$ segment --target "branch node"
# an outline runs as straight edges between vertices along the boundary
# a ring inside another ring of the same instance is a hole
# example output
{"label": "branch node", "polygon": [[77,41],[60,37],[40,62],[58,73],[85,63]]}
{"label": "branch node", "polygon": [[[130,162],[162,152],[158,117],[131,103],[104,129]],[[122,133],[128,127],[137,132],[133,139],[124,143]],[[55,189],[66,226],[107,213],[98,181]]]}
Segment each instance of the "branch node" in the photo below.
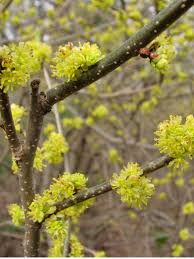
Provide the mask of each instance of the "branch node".
{"label": "branch node", "polygon": [[35,93],[37,93],[40,85],[40,80],[38,79],[33,79],[35,80],[31,81],[30,86],[31,84],[32,92],[33,93],[37,92]]}

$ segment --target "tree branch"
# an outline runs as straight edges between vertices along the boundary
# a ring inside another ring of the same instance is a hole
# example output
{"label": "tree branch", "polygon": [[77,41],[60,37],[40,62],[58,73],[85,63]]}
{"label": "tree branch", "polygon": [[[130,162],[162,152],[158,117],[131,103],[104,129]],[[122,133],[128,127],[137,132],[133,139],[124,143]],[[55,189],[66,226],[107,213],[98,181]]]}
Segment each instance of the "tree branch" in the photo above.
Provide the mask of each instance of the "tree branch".
{"label": "tree branch", "polygon": [[131,58],[137,56],[139,49],[144,47],[154,39],[185,13],[188,9],[192,7],[194,3],[194,0],[176,0],[158,14],[153,19],[150,23],[138,31],[135,35],[131,37],[118,48],[113,51],[83,74],[75,81],[66,82],[48,91],[47,92],[47,98],[43,107],[45,111],[45,113],[50,111],[51,107],[56,103],[70,95],[76,92],[94,82],[106,75],[114,70],[122,64]]}
{"label": "tree branch", "polygon": [[14,1],[12,0],[8,0],[7,2],[0,11],[0,13],[4,13],[9,7],[12,3]]}
{"label": "tree branch", "polygon": [[[81,192],[73,197],[73,198],[57,203],[53,206],[56,206],[56,211],[53,213],[55,214],[59,212],[64,209],[68,208],[79,203],[94,197],[96,197],[112,190],[112,185],[111,187],[110,181],[107,181],[103,183],[89,188],[88,190]],[[169,163],[174,159],[170,157],[166,155],[150,162],[142,168],[143,172],[143,175],[146,175],[159,169],[169,164]],[[53,214],[46,216],[43,221],[51,216]]]}
{"label": "tree branch", "polygon": [[[34,194],[33,179],[33,164],[37,147],[39,140],[42,127],[43,119],[44,115],[42,111],[41,102],[42,104],[42,98],[44,98],[44,94],[42,93],[39,94],[39,90],[40,80],[33,80],[31,83],[31,90],[32,88],[31,97],[31,104],[27,131],[26,136],[26,140],[24,146],[24,153],[21,170],[22,172],[20,176],[20,185],[22,197],[22,205],[24,206],[25,212],[27,212],[29,204],[33,201],[35,193]],[[25,223],[25,227],[26,227],[25,231],[24,248],[24,255],[28,257],[31,256],[38,256],[39,243],[40,235],[39,231],[40,229],[40,224],[36,223],[29,219],[26,213]]]}
{"label": "tree branch", "polygon": [[22,148],[18,137],[16,131],[12,115],[9,99],[9,97],[6,92],[5,94],[3,91],[3,89],[0,89],[0,111],[3,122],[2,128],[4,129],[13,154],[16,160],[21,156],[22,152]]}

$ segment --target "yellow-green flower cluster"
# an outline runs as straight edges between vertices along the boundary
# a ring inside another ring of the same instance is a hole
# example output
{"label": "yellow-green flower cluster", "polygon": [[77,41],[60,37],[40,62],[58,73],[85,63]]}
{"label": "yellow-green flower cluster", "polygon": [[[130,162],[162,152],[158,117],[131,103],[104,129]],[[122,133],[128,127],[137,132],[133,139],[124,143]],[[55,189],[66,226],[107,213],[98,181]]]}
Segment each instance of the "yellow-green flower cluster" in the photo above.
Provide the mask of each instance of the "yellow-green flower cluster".
{"label": "yellow-green flower cluster", "polygon": [[54,131],[56,131],[56,128],[54,124],[50,123],[49,123],[44,127],[43,131],[45,135],[49,135],[50,134]]}
{"label": "yellow-green flower cluster", "polygon": [[49,48],[46,44],[38,42],[22,42],[17,45],[12,43],[10,46],[4,46],[0,47],[0,87],[6,92],[9,90],[13,91],[14,90],[21,86],[24,86],[30,78],[30,75],[40,70],[41,64],[44,60],[49,54]]}
{"label": "yellow-green flower cluster", "polygon": [[103,251],[96,251],[95,253],[95,257],[106,257],[106,253]]}
{"label": "yellow-green flower cluster", "polygon": [[81,74],[82,73],[88,70],[88,68],[98,62],[103,57],[101,52],[97,45],[95,44],[91,44],[88,42],[81,45],[80,43],[78,47],[73,45],[72,43],[68,43],[67,45],[59,47],[59,49],[57,53],[56,52],[56,56],[53,60],[54,65],[52,65],[53,75],[59,78],[63,77],[68,81],[72,80],[76,80]]}
{"label": "yellow-green flower cluster", "polygon": [[63,159],[63,154],[69,151],[69,146],[65,139],[63,135],[59,133],[52,132],[49,136],[47,140],[43,143],[43,147],[42,149],[44,153],[44,159],[48,161],[51,164],[56,164],[60,163]]}
{"label": "yellow-green flower cluster", "polygon": [[26,113],[25,108],[16,104],[12,103],[14,104],[11,104],[11,110],[14,123],[15,127],[17,132],[20,132],[21,128],[20,123],[21,119]]}
{"label": "yellow-green flower cluster", "polygon": [[188,240],[190,238],[190,234],[188,229],[187,228],[183,228],[179,233],[179,238],[184,241]]}
{"label": "yellow-green flower cluster", "polygon": [[156,97],[152,97],[150,100],[143,102],[142,107],[141,105],[141,110],[146,113],[151,113],[156,105],[158,104],[158,101]]}
{"label": "yellow-green flower cluster", "polygon": [[190,201],[186,203],[185,203],[182,209],[182,213],[185,215],[187,215],[194,214],[194,202]]}
{"label": "yellow-green flower cluster", "polygon": [[168,2],[168,0],[156,0],[155,3],[156,1],[157,8],[158,10],[156,11],[159,11],[163,9],[167,6]]}
{"label": "yellow-green flower cluster", "polygon": [[121,170],[120,174],[119,175],[115,174],[113,174],[113,178],[111,182],[113,189],[116,189],[117,193],[121,196],[121,200],[126,203],[131,207],[140,208],[143,206],[141,205],[146,205],[148,200],[152,195],[154,191],[154,186],[149,179],[148,179],[143,176],[142,177],[143,172],[139,165],[136,163],[128,163],[127,167]]}
{"label": "yellow-green flower cluster", "polygon": [[57,218],[56,214],[55,216],[54,214],[53,216],[46,220],[44,224],[45,227],[47,232],[52,238],[52,239],[56,239],[58,238],[63,240],[67,233],[67,222],[63,219]]}
{"label": "yellow-green flower cluster", "polygon": [[34,66],[34,70],[40,70],[41,68],[41,66],[44,61],[48,61],[49,57],[50,58],[52,51],[50,46],[45,43],[44,43],[37,41],[30,41],[26,42],[26,44],[33,52]]}
{"label": "yellow-green flower cluster", "polygon": [[82,118],[78,116],[71,118],[64,118],[63,121],[63,125],[66,129],[66,127],[70,127],[76,129],[81,129],[83,125],[84,122]]}
{"label": "yellow-green flower cluster", "polygon": [[52,246],[48,251],[48,257],[54,257],[58,258],[59,257],[63,257],[63,243],[64,239],[63,242],[61,239],[57,238],[55,239],[53,239],[52,242]]}
{"label": "yellow-green flower cluster", "polygon": [[118,152],[115,148],[111,148],[108,153],[109,160],[114,163],[117,163],[121,161],[121,157],[120,157]]}
{"label": "yellow-green flower cluster", "polygon": [[161,153],[163,153],[167,154],[171,157],[182,160],[183,159],[188,158],[192,158],[194,154],[194,117],[190,114],[189,117],[188,115],[184,124],[182,124],[182,120],[181,116],[170,116],[169,120],[167,120],[159,124],[158,130],[155,132],[156,136],[156,146],[159,147]]}
{"label": "yellow-green flower cluster", "polygon": [[87,180],[83,174],[77,173],[72,174],[65,172],[62,176],[57,179],[54,179],[54,183],[51,185],[49,189],[44,191],[42,195],[37,194],[34,200],[29,207],[29,214],[32,219],[32,220],[36,221],[41,222],[45,216],[53,213],[56,209],[57,208],[53,205],[57,202],[59,202],[69,198],[79,191],[85,189]]}
{"label": "yellow-green flower cluster", "polygon": [[68,228],[67,222],[62,218],[57,218],[56,214],[55,216],[54,214],[53,216],[46,220],[44,224],[46,231],[50,236],[52,240],[52,246],[49,250],[48,253],[49,257],[62,257],[63,255],[64,240],[67,234],[67,226]]}
{"label": "yellow-green flower cluster", "polygon": [[174,244],[172,247],[172,256],[175,257],[179,257],[183,254],[184,250],[184,247],[180,244]]}
{"label": "yellow-green flower cluster", "polygon": [[[58,218],[55,214],[52,217],[46,220],[44,224],[46,228],[47,233],[51,236],[52,242],[52,246],[49,250],[48,253],[49,257],[63,257],[64,243],[64,241],[67,235],[67,230],[68,224],[67,226],[67,221],[62,218]],[[70,239],[70,251],[69,256],[72,257],[79,257],[83,256],[83,247],[79,241],[75,234],[71,234]]]}
{"label": "yellow-green flower cluster", "polygon": [[13,158],[12,161],[12,167],[11,168],[13,172],[13,174],[18,174],[19,170],[19,167],[17,165],[15,160]]}
{"label": "yellow-green flower cluster", "polygon": [[19,205],[14,203],[15,204],[10,204],[8,207],[8,211],[12,219],[13,224],[17,226],[19,226],[23,224],[25,219],[25,216],[24,211]]}
{"label": "yellow-green flower cluster", "polygon": [[101,104],[97,106],[92,112],[92,116],[98,119],[99,119],[103,118],[107,116],[109,112],[106,106]]}
{"label": "yellow-green flower cluster", "polygon": [[71,251],[69,255],[71,257],[83,257],[83,252],[84,250],[82,245],[78,239],[76,235],[72,234],[70,240],[70,249],[71,247],[70,251]]}
{"label": "yellow-green flower cluster", "polygon": [[157,70],[161,73],[164,73],[169,70],[170,64],[175,57],[176,55],[176,50],[172,42],[172,39],[168,38],[164,35],[160,35],[156,40],[160,45],[156,52],[157,55],[158,53],[158,57],[152,59],[151,61],[151,65]]}
{"label": "yellow-green flower cluster", "polygon": [[81,214],[83,214],[84,211],[92,205],[93,205],[95,199],[94,198],[90,198],[92,199],[89,199],[83,202],[81,202],[75,205],[63,210],[56,215],[63,216],[64,216],[64,215],[71,218],[74,223],[77,223],[78,219]]}
{"label": "yellow-green flower cluster", "polygon": [[42,149],[38,147],[36,151],[35,157],[34,160],[33,167],[40,172],[42,172],[44,167],[45,167],[44,162],[43,164],[44,156]]}
{"label": "yellow-green flower cluster", "polygon": [[114,4],[114,0],[103,0],[105,1],[97,0],[92,0],[92,3],[95,7],[105,10],[109,8]]}

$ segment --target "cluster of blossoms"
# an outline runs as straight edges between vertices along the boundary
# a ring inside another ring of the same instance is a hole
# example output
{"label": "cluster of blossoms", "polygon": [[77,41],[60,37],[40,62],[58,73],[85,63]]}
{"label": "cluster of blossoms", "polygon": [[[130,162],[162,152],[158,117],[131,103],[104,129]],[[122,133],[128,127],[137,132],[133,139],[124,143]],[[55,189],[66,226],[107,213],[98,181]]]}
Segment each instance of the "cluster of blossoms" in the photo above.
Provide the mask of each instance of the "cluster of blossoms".
{"label": "cluster of blossoms", "polygon": [[53,132],[56,131],[56,127],[55,124],[51,123],[49,123],[44,127],[43,131],[46,136],[47,136]]}
{"label": "cluster of blossoms", "polygon": [[67,152],[68,152],[69,148],[69,146],[65,139],[63,135],[58,133],[53,132],[49,135],[48,140],[47,140],[43,143],[43,147],[42,148],[44,155],[44,159],[48,161],[48,163],[52,164],[56,164],[60,163],[63,159],[63,157],[62,155]]}
{"label": "cluster of blossoms", "polygon": [[110,162],[114,163],[118,163],[122,161],[122,160],[117,150],[118,149],[112,148],[111,148],[108,153],[108,155]]}
{"label": "cluster of blossoms", "polygon": [[[34,200],[29,207],[29,214],[33,221],[41,222],[44,218],[46,216],[51,214],[56,211],[55,203],[60,202],[69,198],[74,197],[72,196],[81,190],[85,190],[86,188],[86,184],[87,180],[83,174],[77,173],[72,174],[65,172],[62,176],[57,179],[54,179],[54,183],[51,185],[49,189],[44,191],[42,195],[37,194]],[[66,215],[74,217],[76,214],[74,213],[77,208],[76,212],[78,216],[82,211],[86,207],[91,203],[90,199],[89,201],[83,202],[72,207],[70,207],[62,211],[58,214]]]}
{"label": "cluster of blossoms", "polygon": [[113,5],[115,1],[113,0],[103,0],[105,1],[97,0],[92,0],[92,3],[95,7],[105,10],[113,6]]}
{"label": "cluster of blossoms", "polygon": [[59,78],[63,77],[68,81],[72,80],[76,80],[81,74],[82,73],[88,70],[88,68],[98,62],[103,56],[100,50],[96,44],[92,44],[88,43],[83,43],[85,44],[81,45],[81,42],[78,47],[73,45],[72,43],[68,43],[67,45],[59,47],[59,49],[57,53],[56,52],[56,56],[53,60],[54,65],[52,65],[52,69],[53,75]]}
{"label": "cluster of blossoms", "polygon": [[102,105],[98,105],[92,112],[92,116],[95,118],[99,119],[103,118],[107,116],[109,112],[106,106],[101,104]]}
{"label": "cluster of blossoms", "polygon": [[92,111],[91,115],[87,117],[86,122],[86,124],[90,126],[94,124],[95,122],[95,120],[97,120],[105,118],[109,113],[109,111],[105,105],[101,104],[99,105]]}
{"label": "cluster of blossoms", "polygon": [[83,125],[84,122],[82,118],[78,116],[71,118],[64,118],[63,121],[63,125],[66,129],[66,127],[70,127],[76,129],[81,129]]}
{"label": "cluster of blossoms", "polygon": [[189,215],[194,214],[194,202],[190,201],[185,204],[184,205],[182,209],[182,213],[185,215]]}
{"label": "cluster of blossoms", "polygon": [[167,5],[169,1],[170,0],[156,0],[156,4],[158,11],[159,11],[165,8]]}
{"label": "cluster of blossoms", "polygon": [[158,41],[160,45],[157,49],[155,55],[156,53],[156,57],[152,59],[151,60],[151,64],[155,69],[161,73],[165,73],[169,70],[170,64],[175,57],[176,55],[176,51],[175,47],[172,42],[172,39],[168,38],[164,35],[160,35],[156,40],[157,43]]}
{"label": "cluster of blossoms", "polygon": [[143,172],[139,165],[136,163],[128,163],[127,167],[121,170],[120,174],[118,176],[117,174],[113,174],[113,178],[111,182],[112,188],[117,190],[116,191],[120,196],[121,194],[121,200],[126,203],[131,207],[140,208],[143,206],[141,205],[146,205],[148,200],[152,195],[154,191],[154,186],[149,179],[148,179],[143,176],[142,177]]}
{"label": "cluster of blossoms", "polygon": [[36,151],[35,157],[34,160],[33,166],[37,171],[42,172],[44,167],[45,167],[44,162],[43,164],[44,157],[45,157],[42,149],[38,147]]}
{"label": "cluster of blossoms", "polygon": [[174,244],[172,247],[172,256],[176,257],[180,257],[183,253],[184,251],[184,247],[180,244]]}
{"label": "cluster of blossoms", "polygon": [[[72,174],[65,172],[62,176],[57,179],[54,179],[54,183],[50,187],[49,189],[44,191],[42,195],[36,194],[34,201],[30,205],[28,215],[36,222],[42,222],[45,216],[52,215],[44,221],[44,225],[48,234],[49,234],[52,240],[52,246],[49,251],[49,256],[59,257],[63,256],[64,242],[67,235],[67,218],[71,218],[75,224],[78,218],[89,206],[93,204],[93,199],[90,199],[63,210],[55,214],[53,214],[56,210],[55,203],[68,199],[72,197],[78,192],[82,190],[86,190],[86,186],[87,180],[83,174],[77,173]],[[72,232],[70,239],[70,256],[77,257],[83,256],[83,248],[76,236]]]}
{"label": "cluster of blossoms", "polygon": [[[63,155],[69,150],[69,146],[64,137],[62,134],[54,132],[48,133],[50,133],[48,137],[43,143],[43,144],[42,148],[37,148],[33,165],[34,168],[40,172],[42,172],[44,167],[45,167],[44,161],[46,161],[50,164],[55,164],[53,165],[60,163],[63,159]],[[18,167],[14,159],[13,158],[12,169],[14,174],[17,174],[19,171]]]}
{"label": "cluster of blossoms", "polygon": [[[52,217],[46,220],[44,226],[45,224],[46,232],[48,233],[52,240],[52,246],[49,250],[48,253],[49,257],[62,257],[63,255],[64,245],[64,241],[67,235],[68,229],[67,231],[68,226],[67,223],[68,222],[63,219],[59,218],[55,215],[52,216]],[[79,241],[75,234],[72,233],[70,237],[70,252],[69,256],[72,257],[83,257],[83,247]]]}
{"label": "cluster of blossoms", "polygon": [[0,47],[0,87],[6,92],[9,90],[13,91],[14,90],[21,86],[24,86],[30,78],[30,75],[40,70],[43,61],[50,56],[51,52],[50,47],[43,43],[34,41],[28,42],[22,42],[17,45],[12,43],[10,46],[4,46]]}
{"label": "cluster of blossoms", "polygon": [[188,229],[187,228],[183,228],[179,233],[179,238],[184,241],[188,240],[190,238],[190,234]]}
{"label": "cluster of blossoms", "polygon": [[25,219],[24,211],[18,204],[12,203],[14,204],[10,204],[8,207],[8,211],[11,217],[14,224],[14,225],[18,226],[23,224]]}
{"label": "cluster of blossoms", "polygon": [[185,159],[188,158],[192,158],[194,154],[194,118],[192,115],[188,115],[184,124],[182,124],[182,120],[181,116],[170,116],[169,120],[167,120],[159,124],[158,130],[155,132],[156,136],[156,146],[159,147],[161,153],[167,154],[171,157],[176,159],[170,164],[173,165],[173,163],[177,167],[182,164],[186,164]]}
{"label": "cluster of blossoms", "polygon": [[11,110],[14,123],[15,127],[17,132],[20,132],[21,128],[20,123],[21,119],[26,113],[25,108],[16,104],[12,103],[14,104],[11,104]]}

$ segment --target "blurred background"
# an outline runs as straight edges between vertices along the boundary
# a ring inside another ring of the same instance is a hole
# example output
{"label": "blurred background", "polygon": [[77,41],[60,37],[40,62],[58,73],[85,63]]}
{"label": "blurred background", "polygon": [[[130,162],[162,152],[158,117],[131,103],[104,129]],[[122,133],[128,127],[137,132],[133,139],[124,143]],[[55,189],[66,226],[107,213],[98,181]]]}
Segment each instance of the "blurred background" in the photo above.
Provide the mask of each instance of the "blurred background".
{"label": "blurred background", "polygon": [[[158,149],[154,145],[154,132],[161,121],[168,119],[171,114],[180,115],[184,118],[194,112],[194,41],[194,31],[193,10],[191,10],[167,30],[167,35],[172,38],[177,51],[177,55],[170,68],[165,74],[160,74],[151,67],[148,60],[137,57],[131,60],[100,80],[57,104],[64,135],[70,147],[66,157],[70,172],[83,172],[88,176],[89,186],[96,185],[110,178],[113,173],[118,171],[129,162],[137,162],[142,165],[160,156]],[[184,215],[181,210],[185,204],[194,199],[194,164],[191,160],[190,167],[184,174],[180,172],[172,174],[171,170],[167,167],[155,172],[150,176],[154,179],[156,186],[156,192],[146,208],[142,210],[132,210],[120,201],[120,197],[112,192],[107,193],[98,197],[96,203],[81,216],[78,235],[84,247],[86,256],[94,256],[96,251],[104,251],[106,256],[171,256],[173,244],[180,244],[184,249],[183,256],[192,256],[194,252],[194,215]],[[28,0],[24,1],[16,0],[0,0],[0,45],[32,40],[40,40],[50,45],[54,54],[60,45],[64,45],[71,41],[74,45],[85,42],[96,43],[105,55],[110,52],[135,33],[171,1],[163,0],[107,0],[103,1],[93,0],[46,0],[42,1]],[[6,207],[11,203],[20,202],[18,190],[18,177],[12,173],[12,163],[9,147],[2,130],[0,130],[0,256],[23,256],[22,240],[24,231],[22,227],[13,226]],[[40,194],[51,182],[53,177],[59,176],[64,170],[64,163],[57,165],[47,165],[42,172],[33,172],[36,176],[35,187]],[[11,95],[11,101],[24,107],[29,112],[29,85]],[[57,130],[54,113],[50,112],[45,119],[40,144],[45,140],[50,132]],[[41,244],[41,256],[46,256],[49,243],[48,238],[43,234]],[[45,79],[45,73],[41,72],[33,78],[41,78],[41,91],[47,91],[48,83]],[[46,70],[50,78],[52,87],[62,82],[53,77],[50,71],[50,64],[45,64]],[[22,129],[20,135],[24,135],[27,121],[25,116],[21,120]],[[183,239],[180,234],[183,229],[189,230],[189,238]]]}

